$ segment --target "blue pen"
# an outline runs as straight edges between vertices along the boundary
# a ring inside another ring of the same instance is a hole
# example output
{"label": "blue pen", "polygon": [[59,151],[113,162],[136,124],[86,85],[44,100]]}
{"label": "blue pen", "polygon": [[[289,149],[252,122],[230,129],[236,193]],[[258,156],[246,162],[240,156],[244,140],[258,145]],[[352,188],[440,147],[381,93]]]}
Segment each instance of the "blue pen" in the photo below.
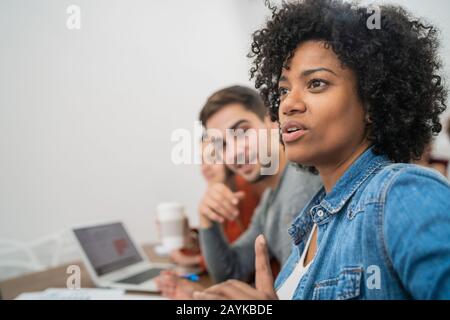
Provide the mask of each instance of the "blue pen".
{"label": "blue pen", "polygon": [[191,281],[198,282],[200,278],[199,277],[197,274],[191,273],[192,274],[187,274],[180,276],[183,278],[187,279]]}

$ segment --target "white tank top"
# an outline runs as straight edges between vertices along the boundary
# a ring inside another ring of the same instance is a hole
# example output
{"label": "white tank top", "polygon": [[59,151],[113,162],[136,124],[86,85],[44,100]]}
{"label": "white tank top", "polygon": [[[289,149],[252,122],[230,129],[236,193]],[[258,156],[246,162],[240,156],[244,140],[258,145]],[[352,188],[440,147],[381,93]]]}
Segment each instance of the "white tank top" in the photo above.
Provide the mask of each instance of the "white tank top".
{"label": "white tank top", "polygon": [[306,254],[310,244],[313,235],[316,228],[316,224],[314,224],[302,254],[297,264],[292,272],[285,281],[282,285],[277,291],[277,295],[280,300],[291,300],[300,281],[304,274],[306,273],[314,258],[307,264],[309,265],[304,266],[304,262],[306,257]]}

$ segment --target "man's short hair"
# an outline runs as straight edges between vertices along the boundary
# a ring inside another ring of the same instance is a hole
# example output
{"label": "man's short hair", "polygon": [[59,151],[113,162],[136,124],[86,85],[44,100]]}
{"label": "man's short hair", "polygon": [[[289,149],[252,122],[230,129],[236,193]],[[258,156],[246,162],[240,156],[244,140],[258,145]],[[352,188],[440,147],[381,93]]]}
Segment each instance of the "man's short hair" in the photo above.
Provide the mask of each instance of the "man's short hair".
{"label": "man's short hair", "polygon": [[206,123],[210,117],[223,108],[231,104],[241,104],[245,109],[254,113],[263,121],[267,111],[261,97],[257,91],[248,87],[242,86],[232,86],[220,90],[214,93],[208,98],[199,115],[199,120],[201,121],[202,125],[206,127]]}

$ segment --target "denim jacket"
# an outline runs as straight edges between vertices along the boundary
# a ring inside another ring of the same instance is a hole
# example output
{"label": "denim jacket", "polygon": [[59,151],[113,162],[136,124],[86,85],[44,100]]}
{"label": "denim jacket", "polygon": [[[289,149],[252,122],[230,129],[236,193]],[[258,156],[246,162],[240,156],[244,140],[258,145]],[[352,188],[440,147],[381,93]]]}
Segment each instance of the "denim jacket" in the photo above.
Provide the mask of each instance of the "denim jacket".
{"label": "denim jacket", "polygon": [[358,158],[339,180],[331,192],[326,194],[323,187],[296,218],[288,231],[293,241],[292,251],[275,282],[275,289],[278,289],[293,271],[302,253],[314,223],[318,226],[317,250],[314,259],[295,290],[293,299],[450,299],[450,186],[443,176],[432,170],[409,164],[393,164],[384,156],[376,155],[371,147]]}

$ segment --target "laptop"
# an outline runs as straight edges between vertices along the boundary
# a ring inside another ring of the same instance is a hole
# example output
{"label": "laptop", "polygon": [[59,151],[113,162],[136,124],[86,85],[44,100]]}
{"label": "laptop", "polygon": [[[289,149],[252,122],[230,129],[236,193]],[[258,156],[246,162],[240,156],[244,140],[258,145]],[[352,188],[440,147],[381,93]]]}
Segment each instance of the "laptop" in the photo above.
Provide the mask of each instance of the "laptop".
{"label": "laptop", "polygon": [[121,222],[112,223],[71,228],[77,243],[80,247],[85,265],[94,283],[99,287],[120,288],[127,290],[134,291],[158,292],[154,279],[163,270],[174,267],[172,264],[154,263],[149,261],[146,256],[139,247],[135,245],[129,234]]}

